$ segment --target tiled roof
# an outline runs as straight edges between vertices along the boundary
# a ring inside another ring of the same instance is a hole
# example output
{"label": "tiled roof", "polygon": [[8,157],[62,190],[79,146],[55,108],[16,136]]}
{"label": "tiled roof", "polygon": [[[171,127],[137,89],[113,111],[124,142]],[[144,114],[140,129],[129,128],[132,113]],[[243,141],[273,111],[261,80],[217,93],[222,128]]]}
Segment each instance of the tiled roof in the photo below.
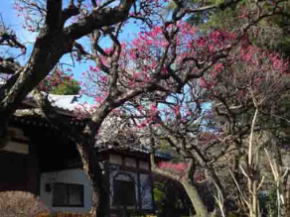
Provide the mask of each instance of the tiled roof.
{"label": "tiled roof", "polygon": [[79,107],[78,98],[81,96],[77,95],[59,95],[49,94],[48,98],[52,104],[52,106],[68,111],[73,111]]}
{"label": "tiled roof", "polygon": [[[140,132],[129,132],[128,121],[124,122],[121,118],[113,116],[108,116],[104,121],[101,128],[97,138],[95,146],[99,148],[100,151],[112,150],[127,151],[137,152],[147,154],[151,153],[148,146],[144,145],[140,140],[136,138]],[[75,116],[74,112],[76,109],[83,108],[87,111],[93,108],[89,104],[83,105],[78,102],[80,95],[61,95],[49,94],[48,99],[53,107],[55,107],[60,114],[64,114],[70,116]],[[23,103],[31,106],[36,106],[34,99],[32,95],[28,95]],[[156,152],[156,156],[163,158],[170,159],[170,155],[160,152]],[[121,142],[122,145],[111,145],[116,143],[120,144]],[[16,118],[21,122],[20,118]],[[79,119],[78,122],[82,122]],[[129,145],[124,145],[125,144],[131,144]]]}
{"label": "tiled roof", "polygon": [[[80,108],[80,104],[77,100],[81,97],[78,95],[62,95],[48,94],[47,98],[51,104],[51,106],[55,107],[57,111],[61,113],[66,112],[67,115],[73,116],[73,111],[74,111],[79,108]],[[23,103],[27,105],[36,106],[36,104],[34,96],[32,94],[28,94],[28,95],[24,101]]]}

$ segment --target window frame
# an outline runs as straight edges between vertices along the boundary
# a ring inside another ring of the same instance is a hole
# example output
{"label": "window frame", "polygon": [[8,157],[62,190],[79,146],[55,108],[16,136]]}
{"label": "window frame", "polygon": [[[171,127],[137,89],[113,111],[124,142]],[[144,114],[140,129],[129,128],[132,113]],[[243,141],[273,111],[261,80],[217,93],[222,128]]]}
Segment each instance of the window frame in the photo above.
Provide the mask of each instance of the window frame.
{"label": "window frame", "polygon": [[[115,206],[124,206],[128,207],[133,206],[134,208],[137,204],[136,191],[136,185],[135,181],[130,179],[131,180],[122,180],[117,179],[113,180],[113,192],[112,205]],[[130,183],[131,186],[133,191],[132,194],[133,198],[131,199],[133,199],[132,204],[129,203],[125,205],[123,204],[119,204],[120,197],[118,200],[117,197],[119,195],[116,195],[117,187],[117,182],[125,182]]]}
{"label": "window frame", "polygon": [[[52,200],[52,207],[84,207],[84,185],[82,184],[75,183],[71,183],[55,182],[54,184],[53,182]],[[66,202],[62,203],[56,203],[55,200],[55,186],[57,185],[66,187],[65,188],[66,198],[68,198]],[[81,203],[79,204],[71,204],[70,205],[69,200],[71,193],[71,189],[70,191],[71,186],[78,187],[80,187],[81,201]]]}

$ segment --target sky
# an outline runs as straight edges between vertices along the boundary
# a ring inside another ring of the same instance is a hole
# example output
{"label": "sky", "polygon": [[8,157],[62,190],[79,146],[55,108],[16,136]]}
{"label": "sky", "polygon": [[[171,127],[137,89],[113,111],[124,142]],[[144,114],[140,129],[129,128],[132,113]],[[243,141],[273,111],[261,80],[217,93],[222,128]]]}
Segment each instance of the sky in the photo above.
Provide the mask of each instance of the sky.
{"label": "sky", "polygon": [[[5,1],[1,1],[1,3],[0,12],[5,23],[7,23],[10,28],[20,30],[22,25],[21,24],[19,21],[19,17],[18,17],[16,12],[13,9],[13,0],[3,0]],[[23,39],[29,39],[26,37],[29,37],[29,34],[25,32],[18,33],[17,35]]]}
{"label": "sky", "polygon": [[[33,43],[37,35],[28,31],[23,28],[22,17],[18,15],[18,12],[13,8],[14,0],[1,0],[0,7],[0,13],[5,24],[8,27],[14,31],[18,39],[27,47],[27,53],[23,56],[19,57],[18,61],[23,64],[27,61],[32,51],[33,47]],[[126,28],[123,32],[120,38],[124,41],[129,41],[135,37],[139,30],[138,25],[133,23],[128,23]],[[71,68],[71,72],[75,79],[79,81],[81,80],[81,76],[82,72],[88,70],[90,63],[83,63],[81,64],[77,63]],[[64,55],[60,62],[65,63],[64,65],[72,65],[71,56],[69,55]],[[105,39],[101,41],[101,46],[104,47],[109,46],[109,40]]]}
{"label": "sky", "polygon": [[0,2],[0,13],[4,22],[6,26],[13,30],[17,37],[27,48],[27,54],[19,59],[20,62],[25,61],[28,57],[30,53],[32,48],[32,44],[36,36],[36,35],[22,28],[22,25],[21,20],[17,13],[13,8],[13,4],[14,0],[5,0]]}

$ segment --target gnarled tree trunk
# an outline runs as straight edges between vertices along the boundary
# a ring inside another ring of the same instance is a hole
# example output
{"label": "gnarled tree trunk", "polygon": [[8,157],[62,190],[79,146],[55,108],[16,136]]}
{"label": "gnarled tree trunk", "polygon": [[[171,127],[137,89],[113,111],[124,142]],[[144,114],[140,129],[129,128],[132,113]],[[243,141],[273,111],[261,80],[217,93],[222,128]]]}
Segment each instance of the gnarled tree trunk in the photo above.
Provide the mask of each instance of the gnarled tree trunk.
{"label": "gnarled tree trunk", "polygon": [[92,183],[93,190],[92,195],[93,193],[92,200],[92,207],[91,212],[92,216],[102,217],[106,217],[108,216],[109,206],[109,202],[108,193],[106,189],[105,181],[106,181],[99,161],[94,148],[94,141],[93,143],[87,144],[77,144],[78,151],[79,151],[83,166],[83,169],[91,183]]}
{"label": "gnarled tree trunk", "polygon": [[194,208],[196,213],[196,217],[209,217],[211,216],[207,208],[199,194],[198,190],[190,180],[181,180],[180,184],[181,183],[189,198]]}

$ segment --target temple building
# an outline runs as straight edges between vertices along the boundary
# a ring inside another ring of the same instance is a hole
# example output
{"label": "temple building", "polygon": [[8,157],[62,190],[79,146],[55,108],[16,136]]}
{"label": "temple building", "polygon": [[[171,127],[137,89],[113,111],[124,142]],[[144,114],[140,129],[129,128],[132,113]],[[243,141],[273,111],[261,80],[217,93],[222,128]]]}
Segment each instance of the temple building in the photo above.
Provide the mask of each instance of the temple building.
{"label": "temple building", "polygon": [[[6,143],[0,150],[0,191],[8,191],[12,190],[27,191],[39,196],[42,202],[53,212],[89,213],[92,205],[92,186],[88,178],[82,169],[82,164],[75,144],[68,136],[57,127],[45,119],[37,117],[14,117],[9,128],[9,137]],[[107,181],[109,191],[110,205],[110,213],[112,217],[119,216],[124,210],[139,213],[154,213],[153,182],[150,167],[149,154],[148,150],[140,144],[132,144],[129,140],[124,142],[128,144],[110,144],[110,141],[103,142],[101,139],[101,143],[96,143],[96,149],[104,171],[103,173]],[[63,116],[65,118],[70,118],[71,113],[77,103],[74,96],[52,96],[54,105]],[[71,121],[71,127],[82,127],[82,120],[75,119]],[[29,100],[25,105],[28,106],[34,106]],[[118,136],[118,133],[109,136],[111,137]],[[160,154],[159,158],[167,158]]]}

